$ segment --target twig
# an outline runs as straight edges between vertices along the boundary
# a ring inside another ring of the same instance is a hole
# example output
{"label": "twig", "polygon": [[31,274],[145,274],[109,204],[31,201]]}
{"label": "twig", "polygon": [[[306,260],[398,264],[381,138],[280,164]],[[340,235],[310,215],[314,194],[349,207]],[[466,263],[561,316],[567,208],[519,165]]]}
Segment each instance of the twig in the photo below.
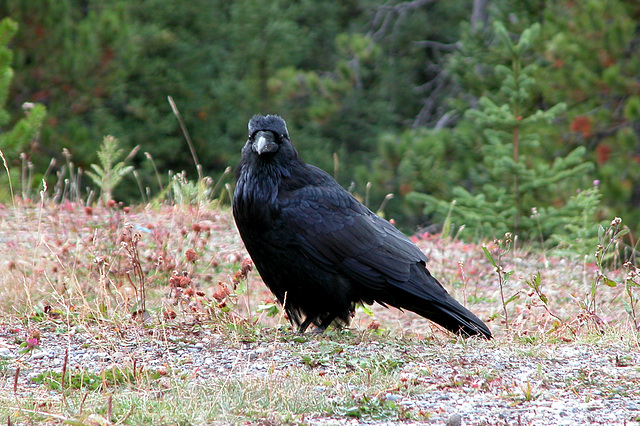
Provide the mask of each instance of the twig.
{"label": "twig", "polygon": [[65,421],[67,420],[67,417],[60,415],[48,412],[45,412],[37,410],[32,410],[23,408],[15,407],[5,407],[11,410],[13,410],[21,412],[25,412],[35,414],[40,414],[60,420]]}
{"label": "twig", "polygon": [[111,422],[112,416],[113,407],[112,400],[113,395],[111,393],[108,398],[107,407],[107,414],[106,412],[107,417],[107,421]]}
{"label": "twig", "polygon": [[121,424],[125,422],[130,417],[134,410],[134,409],[136,406],[135,404],[131,404],[130,408],[126,415],[121,419],[116,422],[116,424]]}
{"label": "twig", "polygon": [[202,169],[200,163],[191,140],[190,136],[179,111],[172,97],[168,95],[168,100],[174,114],[178,120],[179,123],[186,140],[192,156],[198,172],[199,180],[203,180]]}
{"label": "twig", "polygon": [[[406,17],[408,12],[434,2],[436,0],[414,0],[392,5],[386,4],[379,7],[378,8],[372,22],[372,27],[378,27],[378,31],[370,30],[368,34],[373,40],[379,40],[385,36],[391,23],[391,19],[395,16],[399,17],[394,25],[393,33],[400,22]],[[380,24],[381,19],[382,23]]]}
{"label": "twig", "polygon": [[68,361],[68,347],[65,351],[65,354],[63,362],[61,380],[61,390],[64,391],[65,385],[65,379]]}
{"label": "twig", "polygon": [[164,188],[162,182],[159,172],[155,163],[152,156],[147,152],[144,152],[145,157],[150,161],[154,170],[159,187],[161,192],[163,192]]}
{"label": "twig", "polygon": [[413,44],[420,46],[426,47],[430,47],[436,49],[449,52],[457,50],[463,46],[460,42],[450,43],[443,43],[435,41],[429,40],[423,40],[421,41],[414,41]]}
{"label": "twig", "polygon": [[85,392],[82,399],[80,403],[79,410],[79,416],[83,415],[82,414],[84,404],[86,399],[88,395],[88,392]]}
{"label": "twig", "polygon": [[214,197],[220,186],[224,177],[230,173],[231,173],[231,167],[227,167],[224,171],[219,178],[211,191],[211,196]]}
{"label": "twig", "polygon": [[17,393],[18,377],[19,379],[20,367],[18,366],[17,365],[15,375],[14,373],[13,390],[14,394],[16,394]]}
{"label": "twig", "polygon": [[2,150],[0,148],[0,156],[2,159],[8,178],[8,179],[13,206],[15,209],[15,201],[14,192],[13,188],[12,181],[8,165],[6,159]]}
{"label": "twig", "polygon": [[504,292],[504,286],[505,282],[504,277],[505,272],[502,265],[497,265],[495,269],[498,276],[499,281],[500,295],[502,303],[504,316],[505,320],[505,325],[507,333],[509,332],[509,325],[507,305],[505,301]]}

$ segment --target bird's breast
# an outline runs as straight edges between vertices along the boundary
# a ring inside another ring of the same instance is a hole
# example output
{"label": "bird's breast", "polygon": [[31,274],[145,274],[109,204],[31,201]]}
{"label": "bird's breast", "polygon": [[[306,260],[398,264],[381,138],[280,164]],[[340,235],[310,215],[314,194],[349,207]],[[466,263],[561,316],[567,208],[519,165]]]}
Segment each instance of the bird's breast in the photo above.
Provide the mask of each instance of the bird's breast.
{"label": "bird's breast", "polygon": [[278,187],[271,179],[262,179],[252,174],[245,173],[241,173],[237,181],[234,197],[233,208],[234,215],[237,225],[241,232],[251,230],[252,232],[263,231],[270,228],[275,220],[278,216],[278,205],[277,201]]}

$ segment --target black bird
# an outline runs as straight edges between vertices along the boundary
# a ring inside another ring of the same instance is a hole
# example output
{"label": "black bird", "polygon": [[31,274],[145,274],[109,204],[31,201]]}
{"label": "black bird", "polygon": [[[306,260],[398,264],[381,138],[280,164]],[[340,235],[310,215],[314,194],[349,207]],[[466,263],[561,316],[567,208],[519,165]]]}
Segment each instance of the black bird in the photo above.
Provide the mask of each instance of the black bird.
{"label": "black bird", "polygon": [[378,303],[412,311],[454,332],[467,336],[480,334],[490,339],[492,333],[481,320],[451,297],[439,282],[431,276],[425,265],[427,259],[424,253],[390,223],[373,213],[344,189],[326,172],[301,160],[290,139],[285,121],[276,115],[256,115],[248,122],[249,137],[242,151],[242,157],[236,173],[237,182],[233,202],[233,214],[242,239],[263,280],[283,306],[290,320],[302,334],[312,323],[322,332],[335,321],[340,325],[348,325],[356,303]]}

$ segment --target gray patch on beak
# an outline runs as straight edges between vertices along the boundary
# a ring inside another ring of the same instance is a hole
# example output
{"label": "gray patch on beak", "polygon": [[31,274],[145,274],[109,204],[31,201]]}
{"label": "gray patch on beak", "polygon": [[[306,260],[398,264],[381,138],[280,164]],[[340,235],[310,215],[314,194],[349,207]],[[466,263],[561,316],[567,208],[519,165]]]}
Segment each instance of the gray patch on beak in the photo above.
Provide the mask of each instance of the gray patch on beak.
{"label": "gray patch on beak", "polygon": [[265,153],[274,152],[278,150],[278,146],[276,142],[275,144],[273,133],[261,131],[256,133],[253,144],[253,149],[259,156]]}

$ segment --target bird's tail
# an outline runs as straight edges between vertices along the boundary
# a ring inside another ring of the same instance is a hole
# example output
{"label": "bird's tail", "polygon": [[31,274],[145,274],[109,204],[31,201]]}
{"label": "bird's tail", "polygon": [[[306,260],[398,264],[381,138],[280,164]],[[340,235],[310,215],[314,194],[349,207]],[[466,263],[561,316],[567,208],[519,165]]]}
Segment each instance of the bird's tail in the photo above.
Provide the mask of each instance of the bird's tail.
{"label": "bird's tail", "polygon": [[[465,337],[481,335],[489,339],[492,338],[491,332],[484,322],[454,299],[449,294],[447,299],[436,303],[432,305],[432,309],[425,310],[417,309],[415,312],[437,323],[450,331],[464,335]],[[433,310],[436,311],[434,316]]]}
{"label": "bird's tail", "polygon": [[386,302],[402,309],[410,310],[440,325],[448,330],[466,336],[481,335],[488,339],[492,337],[491,331],[479,318],[452,297],[448,293],[436,279],[432,277],[426,269],[418,264],[414,266],[418,271],[412,270],[410,281],[400,286],[394,286],[395,290],[392,299]]}

